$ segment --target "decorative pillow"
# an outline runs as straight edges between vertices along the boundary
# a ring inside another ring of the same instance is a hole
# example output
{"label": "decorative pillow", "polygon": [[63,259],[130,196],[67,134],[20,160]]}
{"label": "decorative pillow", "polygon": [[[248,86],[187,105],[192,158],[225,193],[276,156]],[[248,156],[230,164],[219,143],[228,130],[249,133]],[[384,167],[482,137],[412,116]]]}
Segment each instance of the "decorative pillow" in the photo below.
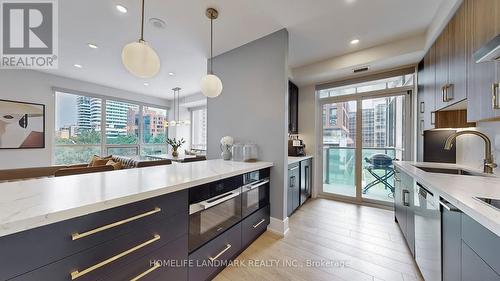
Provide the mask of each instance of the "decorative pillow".
{"label": "decorative pillow", "polygon": [[91,167],[99,166],[103,166],[106,165],[107,161],[111,159],[113,157],[110,155],[105,157],[101,157],[97,155],[93,155],[90,162],[88,166]]}
{"label": "decorative pillow", "polygon": [[106,164],[106,165],[110,165],[113,166],[114,170],[119,170],[123,168],[122,163],[120,162],[116,162],[112,160],[108,160]]}

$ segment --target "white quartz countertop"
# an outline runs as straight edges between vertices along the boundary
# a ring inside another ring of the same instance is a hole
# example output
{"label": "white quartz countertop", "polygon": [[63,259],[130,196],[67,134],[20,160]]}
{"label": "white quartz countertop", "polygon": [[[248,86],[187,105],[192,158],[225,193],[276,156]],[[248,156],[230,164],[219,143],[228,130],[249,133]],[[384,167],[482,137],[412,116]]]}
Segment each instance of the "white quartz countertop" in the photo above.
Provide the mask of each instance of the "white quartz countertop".
{"label": "white quartz countertop", "polygon": [[474,176],[443,174],[426,172],[414,166],[428,167],[461,169],[478,173],[483,172],[460,165],[451,164],[431,163],[397,161],[393,163],[404,172],[412,176],[418,182],[449,202],[482,225],[500,237],[500,210],[488,205],[481,201],[473,197],[483,197],[496,199],[500,199],[500,177],[492,176],[483,177],[481,176]]}
{"label": "white quartz countertop", "polygon": [[297,157],[289,156],[288,159],[288,165],[300,162],[304,160],[306,160],[312,158],[312,156],[305,156]]}
{"label": "white quartz countertop", "polygon": [[251,163],[216,160],[204,161],[143,168],[130,169],[81,175],[21,181],[16,182],[0,183],[0,237],[33,228],[65,220],[119,206],[185,189],[237,175],[273,166],[271,162],[261,162]]}

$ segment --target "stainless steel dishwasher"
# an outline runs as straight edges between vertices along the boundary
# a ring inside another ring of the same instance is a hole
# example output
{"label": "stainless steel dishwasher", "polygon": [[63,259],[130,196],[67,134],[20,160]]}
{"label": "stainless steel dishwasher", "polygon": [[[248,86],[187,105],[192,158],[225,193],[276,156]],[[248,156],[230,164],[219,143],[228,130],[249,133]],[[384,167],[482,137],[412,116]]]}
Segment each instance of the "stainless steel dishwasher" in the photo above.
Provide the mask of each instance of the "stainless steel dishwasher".
{"label": "stainless steel dishwasher", "polygon": [[441,218],[439,201],[439,197],[431,192],[421,184],[417,182],[415,193],[418,194],[418,199],[415,203],[415,253],[416,261],[423,276],[426,281],[440,281],[442,277],[441,270]]}

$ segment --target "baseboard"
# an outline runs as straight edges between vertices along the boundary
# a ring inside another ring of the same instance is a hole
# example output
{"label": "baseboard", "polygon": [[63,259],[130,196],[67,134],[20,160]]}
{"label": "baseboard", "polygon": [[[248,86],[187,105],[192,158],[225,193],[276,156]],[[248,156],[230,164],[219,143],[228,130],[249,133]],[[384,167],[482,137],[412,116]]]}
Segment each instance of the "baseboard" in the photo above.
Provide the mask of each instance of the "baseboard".
{"label": "baseboard", "polygon": [[289,230],[288,217],[287,217],[283,220],[278,219],[273,217],[270,217],[270,223],[267,228],[268,231],[279,236],[284,237],[286,236]]}

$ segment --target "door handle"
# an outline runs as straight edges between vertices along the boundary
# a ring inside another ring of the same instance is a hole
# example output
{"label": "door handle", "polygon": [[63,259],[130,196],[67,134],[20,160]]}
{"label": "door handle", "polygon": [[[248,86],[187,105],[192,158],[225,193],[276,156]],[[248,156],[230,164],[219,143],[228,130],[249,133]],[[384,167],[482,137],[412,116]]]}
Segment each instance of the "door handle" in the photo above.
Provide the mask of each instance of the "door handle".
{"label": "door handle", "polygon": [[449,211],[454,212],[460,212],[460,210],[452,205],[442,201],[443,200],[439,200],[439,204],[444,208]]}
{"label": "door handle", "polygon": [[270,180],[268,179],[264,179],[266,180],[262,180],[256,183],[247,185],[246,188],[248,190],[252,190],[257,188],[270,182]]}
{"label": "door handle", "polygon": [[403,190],[403,205],[409,207],[410,205],[408,199],[409,191],[407,190]]}
{"label": "door handle", "polygon": [[492,103],[493,109],[500,109],[500,102],[499,93],[500,83],[496,83],[492,84]]}

